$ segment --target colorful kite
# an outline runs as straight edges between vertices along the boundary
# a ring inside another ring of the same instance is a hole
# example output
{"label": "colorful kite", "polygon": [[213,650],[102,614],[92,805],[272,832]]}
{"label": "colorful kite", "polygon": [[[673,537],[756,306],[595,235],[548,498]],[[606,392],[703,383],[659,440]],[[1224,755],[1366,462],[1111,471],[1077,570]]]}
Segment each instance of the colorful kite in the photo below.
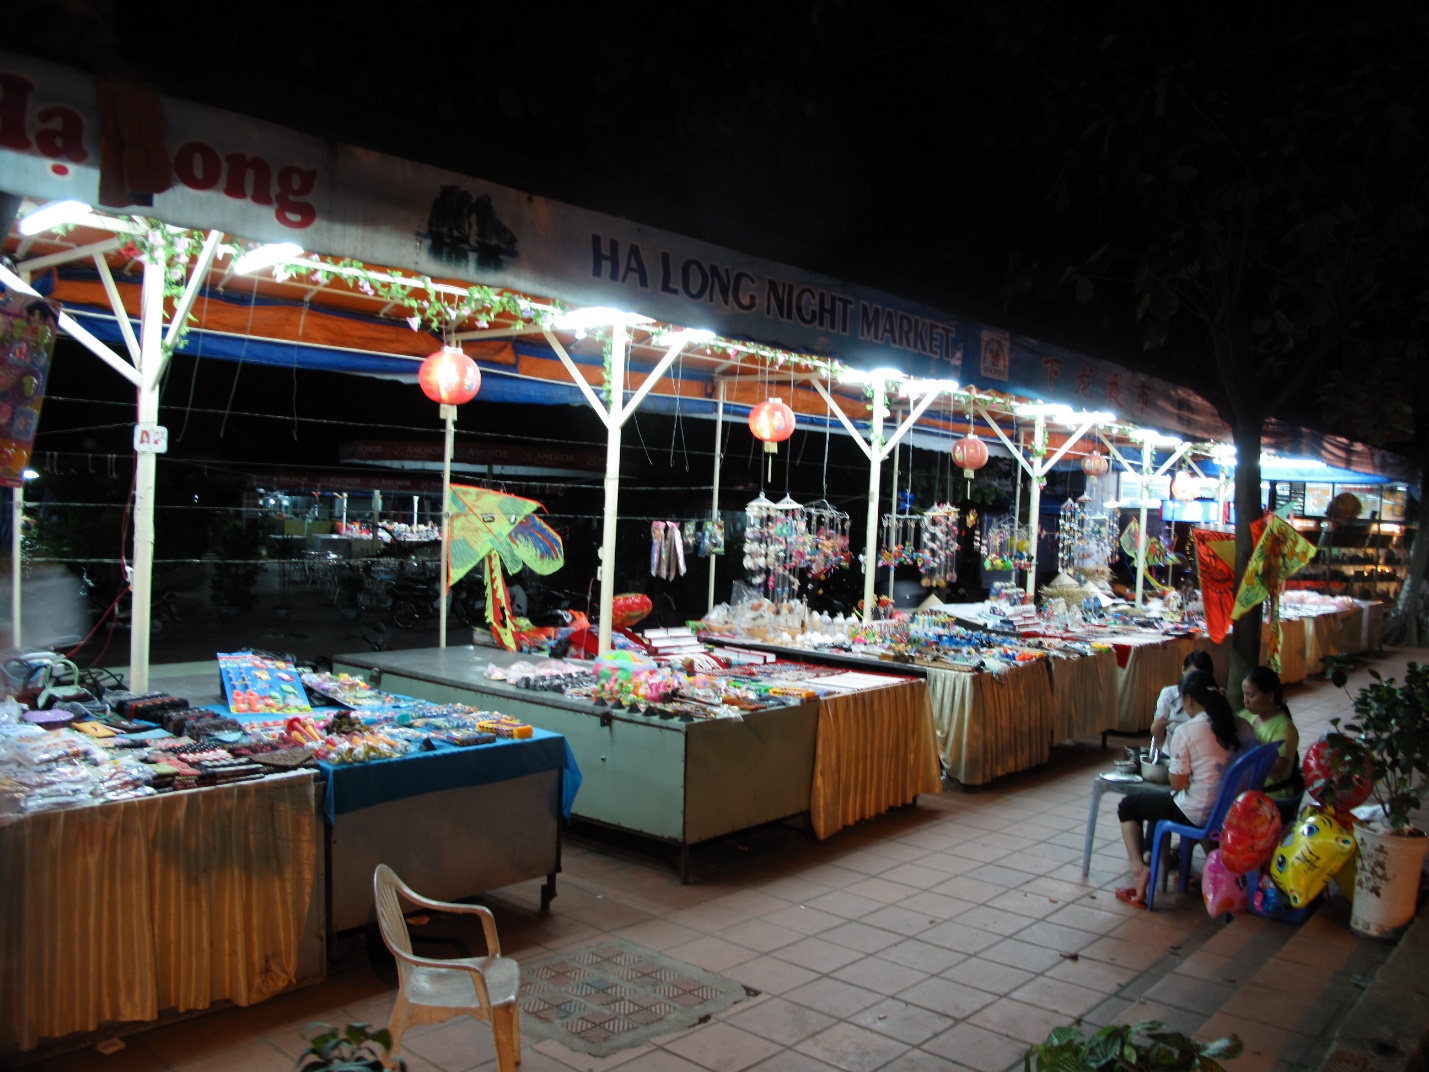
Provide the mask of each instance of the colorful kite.
{"label": "colorful kite", "polygon": [[559,535],[534,513],[544,508],[539,502],[479,487],[452,484],[450,488],[449,578],[452,585],[478,564],[483,567],[487,604],[487,619],[498,642],[509,650],[516,650],[515,628],[502,568],[514,574],[527,566],[539,575],[549,575],[564,565],[563,543]]}
{"label": "colorful kite", "polygon": [[1241,582],[1231,614],[1232,619],[1238,619],[1269,599],[1271,607],[1269,623],[1268,662],[1272,670],[1279,671],[1282,634],[1279,611],[1279,596],[1285,581],[1309,562],[1316,552],[1316,547],[1280,516],[1272,514],[1266,520],[1266,525],[1257,542]]}

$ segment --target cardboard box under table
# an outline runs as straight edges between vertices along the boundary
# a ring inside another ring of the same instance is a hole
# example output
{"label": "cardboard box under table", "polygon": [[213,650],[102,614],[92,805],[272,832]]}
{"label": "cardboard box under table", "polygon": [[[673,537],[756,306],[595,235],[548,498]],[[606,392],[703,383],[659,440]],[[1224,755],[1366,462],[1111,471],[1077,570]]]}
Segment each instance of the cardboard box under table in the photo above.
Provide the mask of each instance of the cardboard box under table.
{"label": "cardboard box under table", "polygon": [[[681,846],[681,878],[688,878],[689,846],[716,837],[811,811],[819,836],[890,806],[882,798],[893,791],[904,805],[927,789],[865,778],[839,760],[861,753],[848,721],[877,717],[870,706],[887,706],[889,698],[854,693],[832,704],[810,703],[746,713],[740,719],[681,721],[606,709],[554,693],[527,691],[483,677],[488,662],[506,665],[535,657],[467,646],[335,657],[335,670],[353,673],[381,670],[381,687],[439,702],[455,701],[494,708],[566,736],[583,772],[582,790],[572,809],[575,817],[629,831]],[[823,721],[839,714],[824,735],[830,746],[816,778],[816,749]],[[921,681],[919,696],[910,700],[922,714]]]}

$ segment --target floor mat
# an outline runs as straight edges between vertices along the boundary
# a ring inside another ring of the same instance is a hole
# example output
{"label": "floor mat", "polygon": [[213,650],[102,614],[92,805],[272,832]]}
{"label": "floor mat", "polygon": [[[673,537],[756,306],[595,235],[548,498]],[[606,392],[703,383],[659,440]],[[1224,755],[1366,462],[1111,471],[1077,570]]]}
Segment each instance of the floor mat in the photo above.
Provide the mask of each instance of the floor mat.
{"label": "floor mat", "polygon": [[595,944],[521,964],[520,1006],[522,1038],[552,1039],[576,1052],[602,1057],[644,1043],[652,1037],[684,1029],[750,996],[744,985],[626,940],[608,939]]}

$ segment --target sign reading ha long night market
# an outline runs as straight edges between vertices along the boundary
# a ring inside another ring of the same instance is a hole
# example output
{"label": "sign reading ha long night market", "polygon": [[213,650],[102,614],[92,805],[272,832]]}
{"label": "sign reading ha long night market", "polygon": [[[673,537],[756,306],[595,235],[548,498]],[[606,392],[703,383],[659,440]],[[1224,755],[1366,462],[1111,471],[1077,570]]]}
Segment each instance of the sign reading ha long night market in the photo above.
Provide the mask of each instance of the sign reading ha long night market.
{"label": "sign reading ha long night market", "polygon": [[[329,141],[223,111],[164,97],[162,104],[175,184],[140,212],[176,225],[222,231],[251,241],[294,241],[310,252],[513,289],[578,305],[618,306],[668,322],[784,348],[836,357],[861,368],[888,367],[1115,413],[1130,421],[1196,437],[1224,438],[1228,432],[1210,404],[1192,392],[1129,370],[862,287],[425,165]],[[0,52],[0,169],[5,190],[43,200],[73,198],[95,205],[98,195],[98,105],[94,79],[73,70]]]}

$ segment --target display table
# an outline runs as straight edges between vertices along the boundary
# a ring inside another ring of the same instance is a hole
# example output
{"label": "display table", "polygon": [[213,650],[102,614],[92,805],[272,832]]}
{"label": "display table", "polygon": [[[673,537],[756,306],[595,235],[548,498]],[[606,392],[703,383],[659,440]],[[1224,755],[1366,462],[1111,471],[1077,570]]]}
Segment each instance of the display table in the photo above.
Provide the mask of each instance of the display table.
{"label": "display table", "polygon": [[456,701],[496,708],[567,737],[583,773],[583,789],[573,808],[574,816],[679,845],[682,877],[688,877],[689,847],[711,838],[807,812],[818,836],[941,789],[925,684],[914,679],[892,680],[889,686],[788,707],[746,713],[738,719],[680,721],[603,708],[555,693],[525,690],[483,676],[489,662],[504,666],[538,657],[466,646],[336,657],[336,669],[352,673],[381,670],[383,688],[441,702]]}
{"label": "display table", "polygon": [[942,763],[949,776],[966,785],[982,785],[997,777],[1041,765],[1049,760],[1054,737],[1053,692],[1050,676],[1042,660],[996,674],[928,668],[927,676]]}
{"label": "display table", "polygon": [[815,703],[745,714],[743,718],[685,723],[604,709],[554,693],[525,690],[484,677],[486,666],[540,658],[469,646],[336,656],[335,670],[368,676],[374,668],[382,673],[381,688],[438,702],[458,702],[494,708],[566,737],[582,772],[582,789],[571,811],[574,817],[626,830],[680,846],[682,878],[688,878],[689,848],[703,840],[811,811],[819,705]]}
{"label": "display table", "polygon": [[292,987],[321,979],[324,973],[323,872],[316,780],[309,770],[248,782],[21,817],[0,825],[0,951],[0,1055],[33,1048],[42,1040],[93,1030],[106,1022],[154,1021],[162,1012],[201,1010],[223,1001],[246,1007]]}
{"label": "display table", "polygon": [[819,701],[813,784],[810,801],[811,822],[816,836],[822,839],[844,827],[896,807],[914,803],[921,793],[939,793],[942,788],[930,709],[930,685],[915,678],[900,678],[883,687],[823,698]]}
{"label": "display table", "polygon": [[1114,652],[1103,651],[1070,659],[1052,659],[1046,662],[1051,675],[1052,699],[1053,739],[1057,742],[1095,737],[1107,726],[1108,715],[1117,708],[1118,665]]}
{"label": "display table", "polygon": [[1177,683],[1183,675],[1183,662],[1196,646],[1196,638],[1189,636],[1164,637],[1150,635],[1143,637],[1118,637],[1113,640],[1118,662],[1117,702],[1115,724],[1109,728],[1123,734],[1148,733],[1154,716],[1156,702],[1164,687]]}
{"label": "display table", "polygon": [[[1280,664],[1279,676],[1283,685],[1290,685],[1304,681],[1307,675],[1307,634],[1309,625],[1315,619],[1303,618],[1294,620],[1282,619],[1282,638],[1280,648]],[[1270,629],[1268,623],[1263,621],[1261,630],[1260,665],[1269,665],[1269,649]]]}
{"label": "display table", "polygon": [[556,875],[560,870],[561,818],[568,815],[582,776],[566,743],[558,734],[535,730],[532,739],[504,741],[473,748],[447,748],[396,759],[341,766],[320,765],[328,784],[325,807],[330,876],[329,928],[335,932],[363,926],[376,920],[371,879],[377,863],[389,864],[410,886],[437,900],[455,900],[529,879],[544,877],[539,906],[545,911],[556,894]]}

